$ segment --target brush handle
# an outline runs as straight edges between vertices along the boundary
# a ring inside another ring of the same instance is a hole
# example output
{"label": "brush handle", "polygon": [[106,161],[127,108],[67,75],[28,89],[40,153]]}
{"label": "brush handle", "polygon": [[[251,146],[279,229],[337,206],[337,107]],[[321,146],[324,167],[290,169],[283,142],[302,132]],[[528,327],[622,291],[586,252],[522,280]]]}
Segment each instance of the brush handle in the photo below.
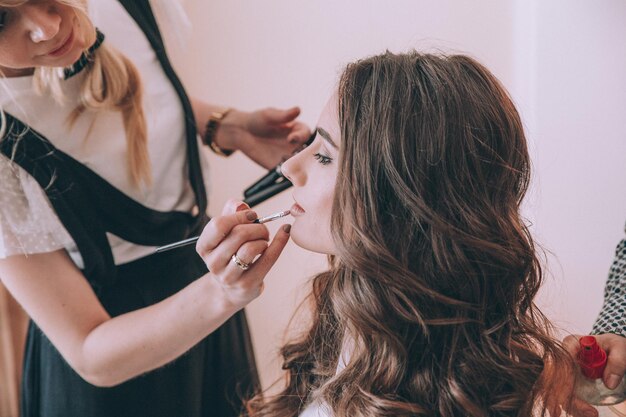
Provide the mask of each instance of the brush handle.
{"label": "brush handle", "polygon": [[[181,247],[193,244],[197,242],[199,238],[199,236],[194,237],[183,240],[162,246],[156,248],[154,253],[159,253],[167,251]],[[289,210],[268,215],[264,217],[255,219],[252,223],[261,224],[273,221],[280,218],[284,217],[290,214]]]}
{"label": "brush handle", "polygon": [[177,248],[193,244],[197,242],[199,238],[199,236],[194,237],[190,238],[180,241],[176,242],[156,248],[154,253],[159,253],[171,250]]}

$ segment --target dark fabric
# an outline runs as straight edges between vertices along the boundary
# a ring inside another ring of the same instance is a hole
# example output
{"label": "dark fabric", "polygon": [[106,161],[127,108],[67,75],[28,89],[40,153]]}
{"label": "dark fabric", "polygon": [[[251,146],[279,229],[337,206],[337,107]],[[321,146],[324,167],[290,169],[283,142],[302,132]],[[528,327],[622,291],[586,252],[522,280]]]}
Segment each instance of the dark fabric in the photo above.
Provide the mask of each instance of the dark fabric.
{"label": "dark fabric", "polygon": [[[186,114],[187,148],[189,175],[200,215],[178,212],[159,212],[146,207],[122,193],[97,174],[68,155],[55,148],[48,140],[7,113],[7,133],[0,143],[0,151],[31,174],[45,191],[55,211],[76,243],[85,264],[83,272],[106,310],[114,316],[153,304],[175,293],[205,273],[206,268],[192,246],[149,256],[124,265],[116,265],[105,233],[109,232],[133,243],[152,246],[161,245],[199,233],[206,221],[206,201],[192,112],[189,101],[168,60],[148,1],[120,1],[137,21],[150,40],[166,73],[177,91]],[[23,417],[110,417],[143,416],[226,417],[238,415],[242,399],[250,396],[259,386],[251,342],[244,313],[240,312],[184,355],[166,366],[112,388],[97,388],[85,382],[70,368],[47,338],[34,324],[30,324],[25,355],[22,406]]]}
{"label": "dark fabric", "polygon": [[7,132],[0,143],[0,150],[9,158],[26,170],[44,189],[55,211],[77,245],[85,264],[83,272],[96,292],[103,286],[111,284],[115,281],[116,272],[112,254],[107,240],[104,220],[99,214],[97,205],[86,195],[89,187],[83,179],[86,175],[87,167],[80,172],[73,172],[71,165],[65,155],[39,134],[6,112]]}
{"label": "dark fabric", "polygon": [[[23,388],[24,392],[22,404],[24,417],[135,417],[139,416],[178,417],[231,417],[239,414],[243,398],[249,397],[258,387],[254,359],[245,316],[241,311],[216,331],[181,357],[161,368],[112,388],[97,388],[85,382],[70,368],[49,341],[32,322],[29,327]],[[114,316],[153,304],[181,289],[207,270],[190,246],[179,250],[151,256],[119,267],[117,284],[103,289],[100,299],[109,313]]]}
{"label": "dark fabric", "polygon": [[96,50],[100,47],[104,40],[105,36],[103,33],[96,28],[96,39],[94,43],[87,51],[83,53],[79,60],[74,63],[71,67],[65,68],[64,73],[64,79],[66,80],[81,72],[85,67],[93,61],[93,55]]}
{"label": "dark fabric", "polygon": [[[149,0],[119,0],[133,18],[145,33],[157,56],[164,71],[175,88],[180,98],[181,104],[187,116],[185,120],[187,135],[187,142],[188,152],[191,160],[198,159],[197,135],[196,126],[191,104],[186,94],[183,86],[176,74],[167,56],[166,50],[154,16],[150,7]],[[189,178],[198,202],[199,211],[202,213],[206,211],[207,207],[206,193],[203,184],[203,179],[200,167],[189,164]]]}

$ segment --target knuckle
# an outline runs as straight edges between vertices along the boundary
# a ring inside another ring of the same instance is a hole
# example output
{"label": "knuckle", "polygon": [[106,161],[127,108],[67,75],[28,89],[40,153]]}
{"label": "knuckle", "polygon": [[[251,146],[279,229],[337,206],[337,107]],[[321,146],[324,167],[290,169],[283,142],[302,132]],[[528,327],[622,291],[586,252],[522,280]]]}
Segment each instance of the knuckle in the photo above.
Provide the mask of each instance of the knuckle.
{"label": "knuckle", "polygon": [[238,225],[233,229],[233,233],[237,239],[241,242],[247,242],[253,240],[257,234],[256,227],[254,227],[258,225]]}
{"label": "knuckle", "polygon": [[196,244],[195,249],[199,256],[204,259],[206,255],[207,255],[211,252],[207,249],[206,244],[205,244],[199,240]]}
{"label": "knuckle", "polygon": [[232,229],[230,234],[240,245],[247,240],[247,232],[245,227],[241,225],[237,225],[239,226],[236,226]]}
{"label": "knuckle", "polygon": [[208,269],[212,272],[216,272],[217,270],[217,265],[215,261],[215,257],[210,254],[203,257],[204,262]]}
{"label": "knuckle", "polygon": [[262,242],[258,242],[247,242],[242,245],[238,251],[239,257],[245,260],[245,262],[250,263],[254,261],[257,256],[263,252],[264,248]]}
{"label": "knuckle", "polygon": [[205,264],[208,270],[209,271],[213,273],[217,274],[217,269],[214,265],[214,264],[209,261],[205,261]]}
{"label": "knuckle", "polygon": [[564,338],[562,343],[567,350],[571,352],[573,351],[577,351],[578,345],[578,339],[579,338],[574,335],[569,335]]}
{"label": "knuckle", "polygon": [[216,235],[222,237],[227,235],[229,230],[228,223],[227,219],[222,216],[221,217],[217,217],[211,220],[211,221],[207,227],[211,227],[211,231]]}
{"label": "knuckle", "polygon": [[269,240],[269,230],[266,225],[262,224],[255,224],[250,230],[250,237],[252,238],[265,240]]}
{"label": "knuckle", "polygon": [[199,256],[204,259],[212,252],[214,248],[209,245],[206,238],[204,236],[200,236],[202,237],[196,242],[195,249]]}
{"label": "knuckle", "polygon": [[254,249],[252,245],[248,243],[242,245],[238,251],[238,255],[240,259],[247,263],[250,263],[256,255],[254,251]]}

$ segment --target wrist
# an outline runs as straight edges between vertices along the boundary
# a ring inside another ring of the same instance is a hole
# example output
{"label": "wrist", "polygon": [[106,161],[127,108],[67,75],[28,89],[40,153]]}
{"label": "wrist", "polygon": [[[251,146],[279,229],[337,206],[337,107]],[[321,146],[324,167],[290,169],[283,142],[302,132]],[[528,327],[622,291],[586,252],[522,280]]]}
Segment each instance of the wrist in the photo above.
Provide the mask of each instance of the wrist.
{"label": "wrist", "polygon": [[204,281],[205,293],[208,294],[208,301],[205,305],[209,307],[205,312],[210,321],[211,320],[219,316],[225,321],[244,307],[239,306],[232,302],[223,287],[212,273],[209,272],[202,277]]}
{"label": "wrist", "polygon": [[[236,149],[234,141],[227,140],[231,135],[228,134],[230,123],[224,126],[224,122],[229,119],[232,119],[233,113],[237,113],[233,109],[227,108],[212,111],[209,115],[202,138],[203,143],[211,149],[212,151],[221,156],[230,156]],[[223,134],[225,130],[227,134]]]}
{"label": "wrist", "polygon": [[223,148],[233,150],[241,150],[243,134],[246,130],[246,125],[249,113],[234,109],[231,109],[223,118],[220,124],[220,128],[214,138],[217,145]]}

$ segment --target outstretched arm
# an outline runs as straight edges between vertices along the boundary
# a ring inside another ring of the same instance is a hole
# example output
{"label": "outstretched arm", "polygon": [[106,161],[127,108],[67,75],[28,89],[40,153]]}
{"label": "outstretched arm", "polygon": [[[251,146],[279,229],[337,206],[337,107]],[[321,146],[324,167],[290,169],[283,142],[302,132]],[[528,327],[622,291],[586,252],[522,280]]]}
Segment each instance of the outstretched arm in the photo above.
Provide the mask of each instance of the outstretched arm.
{"label": "outstretched arm", "polygon": [[[154,305],[112,318],[104,309],[84,277],[63,250],[28,256],[13,256],[0,260],[0,276],[5,285],[77,373],[87,381],[97,386],[112,386],[168,363],[185,352],[221,325],[231,316],[260,294],[263,279],[288,241],[288,234],[281,229],[267,248],[268,232],[264,225],[254,225],[246,215],[252,213],[251,217],[257,217],[252,211],[242,211],[213,219],[203,233],[203,249],[220,253],[244,246],[255,256],[261,255],[253,268],[244,272],[237,268],[223,267],[217,272],[208,273],[179,292]],[[228,260],[218,259],[213,262],[228,262]]]}

